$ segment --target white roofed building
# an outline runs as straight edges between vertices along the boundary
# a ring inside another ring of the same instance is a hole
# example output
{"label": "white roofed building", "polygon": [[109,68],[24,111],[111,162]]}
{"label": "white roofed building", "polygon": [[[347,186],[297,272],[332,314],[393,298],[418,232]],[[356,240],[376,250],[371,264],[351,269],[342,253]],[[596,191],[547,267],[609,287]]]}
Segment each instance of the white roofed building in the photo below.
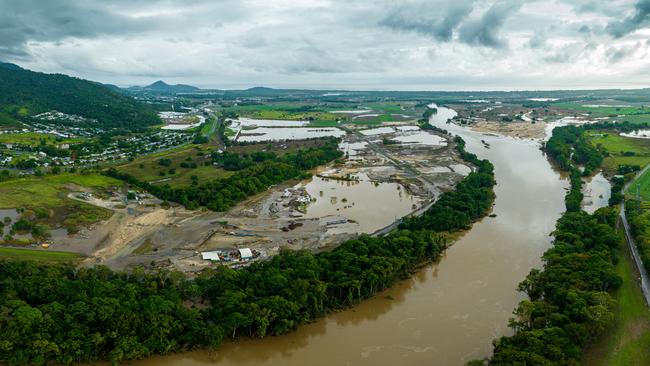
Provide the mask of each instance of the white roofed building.
{"label": "white roofed building", "polygon": [[242,260],[251,259],[253,258],[253,254],[250,248],[243,248],[242,249],[238,249],[240,256]]}

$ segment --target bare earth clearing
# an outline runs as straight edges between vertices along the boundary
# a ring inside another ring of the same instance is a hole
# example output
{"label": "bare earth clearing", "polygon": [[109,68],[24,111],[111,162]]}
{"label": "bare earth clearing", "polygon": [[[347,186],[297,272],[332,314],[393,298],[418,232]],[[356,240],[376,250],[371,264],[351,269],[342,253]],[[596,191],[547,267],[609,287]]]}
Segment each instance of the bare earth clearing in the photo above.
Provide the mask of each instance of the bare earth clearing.
{"label": "bare earth clearing", "polygon": [[[148,268],[171,267],[187,272],[194,272],[212,264],[201,259],[200,252],[221,249],[251,248],[260,252],[262,258],[273,255],[281,248],[320,250],[334,246],[361,233],[371,234],[391,225],[400,218],[428,206],[441,193],[450,189],[472,169],[464,164],[454,148],[454,144],[447,137],[411,127],[402,129],[394,128],[379,134],[363,134],[356,130],[345,137],[340,147],[346,154],[345,164],[324,167],[314,172],[314,178],[301,182],[288,182],[284,185],[272,187],[266,192],[250,199],[225,213],[202,211],[188,211],[181,207],[161,208],[159,200],[151,197],[139,203],[115,198],[108,200],[84,197],[84,202],[111,209],[116,212],[110,219],[83,230],[75,235],[55,239],[50,249],[77,252],[87,255],[84,264],[104,264],[114,269],[125,269],[139,264]],[[81,199],[71,193],[70,198]],[[390,143],[385,140],[397,140]]]}

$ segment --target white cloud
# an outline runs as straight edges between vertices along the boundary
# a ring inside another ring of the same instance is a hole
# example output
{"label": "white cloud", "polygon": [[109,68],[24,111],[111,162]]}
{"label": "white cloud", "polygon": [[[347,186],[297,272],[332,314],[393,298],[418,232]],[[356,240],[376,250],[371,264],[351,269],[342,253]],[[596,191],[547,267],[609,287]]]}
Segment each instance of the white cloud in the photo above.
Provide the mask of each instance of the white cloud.
{"label": "white cloud", "polygon": [[583,0],[410,0],[397,3],[389,0],[282,0],[271,1],[199,0],[185,1],[163,0],[98,0],[76,1],[0,0],[0,58],[40,71],[57,72],[123,85],[148,83],[156,79],[193,84],[205,87],[246,87],[250,86],[397,89],[499,89],[557,87],[567,88],[609,86],[618,82],[623,86],[645,86],[649,81],[647,60],[649,27],[645,13],[647,0],[616,0],[607,2]]}

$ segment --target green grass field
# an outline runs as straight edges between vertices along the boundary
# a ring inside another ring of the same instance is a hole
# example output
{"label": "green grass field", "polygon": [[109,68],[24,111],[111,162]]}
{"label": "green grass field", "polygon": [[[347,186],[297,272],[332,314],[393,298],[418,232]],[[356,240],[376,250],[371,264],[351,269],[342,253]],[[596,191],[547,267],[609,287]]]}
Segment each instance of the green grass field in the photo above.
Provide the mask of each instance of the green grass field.
{"label": "green grass field", "polygon": [[67,196],[70,191],[77,190],[81,187],[88,189],[104,189],[112,186],[119,187],[122,182],[112,178],[97,174],[86,175],[66,173],[59,175],[48,175],[41,177],[31,177],[14,179],[0,183],[0,208],[12,209],[10,208],[45,209],[50,212],[50,217],[43,220],[52,227],[66,227],[71,233],[77,230],[82,226],[89,225],[96,222],[110,218],[113,212],[110,210],[68,198]]}
{"label": "green grass field", "polygon": [[579,111],[584,112],[590,112],[594,115],[602,116],[613,115],[647,114],[650,113],[650,108],[644,108],[632,106],[622,106],[628,104],[623,102],[615,104],[621,105],[620,107],[614,106],[604,106],[606,105],[599,106],[603,103],[586,101],[584,102],[565,102],[552,104],[554,107],[559,108]]}
{"label": "green grass field", "polygon": [[[582,113],[590,113],[592,117],[611,117],[616,120],[623,121],[627,121],[631,123],[639,123],[650,122],[650,108],[631,106],[627,107],[603,106],[594,107],[589,105],[598,105],[598,102],[564,102],[553,104],[553,107],[570,110]],[[628,105],[626,103],[621,102],[620,105]],[[620,115],[624,115],[624,117],[617,117]]]}
{"label": "green grass field", "polygon": [[308,111],[303,110],[306,105],[298,104],[256,105],[227,107],[223,110],[229,112],[234,112],[244,117],[258,119],[293,120],[312,120],[310,126],[321,127],[332,127],[337,125],[336,121],[339,120],[343,123],[359,124],[364,125],[374,125],[382,123],[402,120],[405,119],[391,114],[397,114],[416,115],[414,107],[415,104],[411,102],[399,103],[401,102],[386,102],[384,103],[373,103],[363,106],[363,108],[371,109],[371,113],[379,114],[380,116],[356,119],[352,119],[352,115],[332,113],[331,112],[345,107],[332,108],[334,107],[318,107]]}
{"label": "green grass field", "polygon": [[388,113],[399,113],[403,112],[405,107],[406,109],[410,105],[403,105],[399,102],[386,102],[384,103],[376,103],[365,105],[364,106],[374,111]]}
{"label": "green grass field", "polygon": [[258,119],[285,120],[303,120],[324,121],[335,121],[344,117],[342,115],[331,113],[324,109],[317,108],[307,111],[303,110],[305,106],[299,104],[293,105],[280,104],[276,105],[254,105],[227,107],[222,110],[226,112],[233,112],[244,117]]}
{"label": "green grass field", "polygon": [[[624,137],[617,134],[611,131],[589,131],[590,139],[592,144],[600,149],[604,149],[611,154],[605,159],[602,166],[611,173],[617,170],[618,165],[638,165],[642,167],[650,163],[650,145],[647,140],[643,139]],[[634,152],[635,156],[624,156],[624,152]]]}
{"label": "green grass field", "polygon": [[620,260],[616,267],[616,272],[623,280],[623,284],[614,295],[618,307],[615,322],[587,351],[583,364],[597,366],[621,366],[650,365],[650,311],[636,282],[637,276],[632,263],[626,254],[621,249]]}
{"label": "green grass field", "polygon": [[73,262],[78,260],[81,258],[79,254],[69,252],[65,252],[44,250],[20,249],[14,248],[6,248],[2,247],[0,250],[0,260],[35,260],[41,262]]}
{"label": "green grass field", "polygon": [[0,134],[0,143],[4,144],[8,143],[26,145],[33,146],[39,146],[44,139],[47,145],[68,144],[80,143],[85,140],[82,138],[75,138],[63,139],[57,140],[56,136],[48,134],[28,132],[25,133]]}
{"label": "green grass field", "polygon": [[32,176],[32,177],[15,179],[0,183],[0,208],[35,207],[43,207],[52,208],[63,205],[67,194],[71,185],[76,185],[88,188],[105,188],[111,186],[118,186],[122,184],[119,180],[97,174],[84,175],[80,174],[65,173],[58,175],[48,175],[41,177]]}
{"label": "green grass field", "polygon": [[[205,167],[204,163],[211,161],[210,156],[213,148],[206,145],[189,145],[162,152],[140,157],[131,162],[116,167],[119,171],[127,173],[143,181],[161,181],[161,184],[168,184],[171,186],[186,186],[191,184],[191,176],[196,175],[201,183],[217,177],[226,176],[231,173],[215,167],[211,165]],[[196,164],[197,168],[184,168],[180,166],[183,162]],[[163,166],[158,163],[162,159],[168,159],[172,162],[170,166]],[[169,173],[169,169],[176,169],[174,174]],[[165,175],[159,173],[164,171]],[[186,160],[190,157],[191,161]]]}

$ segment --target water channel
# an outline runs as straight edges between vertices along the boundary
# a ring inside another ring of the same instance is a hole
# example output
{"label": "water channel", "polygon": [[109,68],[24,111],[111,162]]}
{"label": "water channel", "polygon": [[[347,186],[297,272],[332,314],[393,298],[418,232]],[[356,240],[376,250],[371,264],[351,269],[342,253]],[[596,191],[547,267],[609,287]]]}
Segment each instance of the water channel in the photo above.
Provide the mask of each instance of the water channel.
{"label": "water channel", "polygon": [[409,279],[351,309],[329,315],[284,336],[225,343],[215,352],[199,351],[147,359],[135,365],[216,365],[221,366],[240,365],[373,365],[462,365],[469,360],[490,356],[493,338],[510,333],[507,323],[513,309],[523,296],[515,290],[517,285],[533,267],[540,267],[540,255],[550,246],[549,234],[564,208],[564,196],[568,183],[553,169],[540,149],[540,142],[496,136],[486,136],[446,122],[456,112],[439,106],[438,113],[431,116],[431,123],[463,137],[469,151],[494,163],[497,182],[495,189],[497,196],[492,217],[488,217],[478,223],[449,249],[439,263],[426,267]]}

